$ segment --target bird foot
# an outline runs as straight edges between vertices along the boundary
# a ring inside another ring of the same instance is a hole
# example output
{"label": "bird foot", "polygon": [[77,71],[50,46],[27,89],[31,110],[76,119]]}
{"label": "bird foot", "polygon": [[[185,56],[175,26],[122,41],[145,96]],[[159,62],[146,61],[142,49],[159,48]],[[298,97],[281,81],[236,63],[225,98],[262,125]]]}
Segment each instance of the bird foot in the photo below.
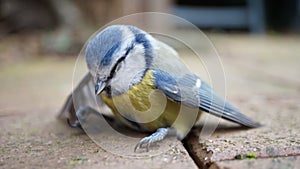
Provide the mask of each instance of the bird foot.
{"label": "bird foot", "polygon": [[[169,128],[159,128],[157,131],[149,136],[145,137],[138,142],[134,149],[134,152],[136,152],[136,150],[141,148],[146,148],[147,152],[149,152],[149,149],[151,145],[152,144],[159,141],[163,140],[167,135],[169,130]],[[145,144],[145,147],[144,146]]]}

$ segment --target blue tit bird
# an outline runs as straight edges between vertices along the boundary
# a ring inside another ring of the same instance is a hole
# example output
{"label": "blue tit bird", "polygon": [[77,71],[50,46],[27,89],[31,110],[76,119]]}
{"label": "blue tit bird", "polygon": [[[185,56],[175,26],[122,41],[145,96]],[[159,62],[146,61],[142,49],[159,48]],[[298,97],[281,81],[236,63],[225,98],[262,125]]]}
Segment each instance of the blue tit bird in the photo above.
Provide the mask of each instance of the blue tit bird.
{"label": "blue tit bird", "polygon": [[[241,113],[231,105],[216,95],[212,88],[199,77],[190,71],[186,65],[181,60],[177,52],[171,47],[155,38],[146,32],[136,27],[128,25],[113,25],[106,28],[100,32],[88,42],[85,53],[88,69],[94,80],[95,86],[95,92],[112,111],[118,120],[128,126],[141,131],[153,132],[150,136],[144,138],[136,145],[135,150],[144,146],[148,148],[153,143],[163,140],[171,131],[175,131],[176,135],[179,139],[183,139],[197,120],[203,111],[248,127],[258,127],[260,125]],[[191,110],[195,110],[193,116],[187,112],[178,119],[177,117],[182,106],[188,107],[185,111]]]}

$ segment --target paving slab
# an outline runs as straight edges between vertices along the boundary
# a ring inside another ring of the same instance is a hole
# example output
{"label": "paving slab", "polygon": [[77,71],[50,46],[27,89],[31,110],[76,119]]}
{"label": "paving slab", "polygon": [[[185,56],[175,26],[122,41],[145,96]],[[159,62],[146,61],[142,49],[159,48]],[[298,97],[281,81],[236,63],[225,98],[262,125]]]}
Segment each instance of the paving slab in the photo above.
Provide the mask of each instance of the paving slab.
{"label": "paving slab", "polygon": [[233,168],[231,169],[251,168],[255,168],[274,169],[298,169],[300,165],[300,156],[292,156],[290,157],[271,158],[253,159],[242,160],[228,161],[224,161],[218,162],[215,164],[211,165],[209,169],[226,169]]}
{"label": "paving slab", "polygon": [[[66,125],[66,121],[57,120],[57,115],[72,87],[72,79],[73,67],[75,62],[75,58],[63,59],[54,57],[51,59],[38,60],[11,65],[7,65],[0,68],[0,93],[0,126],[1,130],[0,135],[0,168],[108,168],[193,168],[197,168],[196,164],[192,160],[180,141],[173,137],[169,138],[163,142],[159,143],[154,150],[150,150],[150,154],[160,148],[165,147],[167,151],[151,156],[144,155],[143,157],[128,157],[121,154],[114,154],[104,149],[96,144],[80,129],[72,129]],[[127,139],[120,137],[116,144],[116,140],[109,140],[111,146],[120,147],[133,153],[133,147],[127,147],[136,143],[129,143]],[[109,139],[109,132],[103,139]]]}
{"label": "paving slab", "polygon": [[[200,128],[194,130],[185,142],[186,146],[190,152],[188,153],[179,141],[173,138],[168,138],[165,142],[159,143],[160,147],[169,147],[169,150],[157,156],[140,158],[136,159],[113,154],[103,149],[96,144],[85,134],[80,130],[68,128],[65,124],[57,120],[56,116],[72,87],[73,67],[75,63],[75,58],[67,59],[60,59],[56,56],[45,56],[44,60],[37,59],[26,61],[10,62],[6,65],[1,64],[0,71],[0,125],[1,129],[0,136],[0,168],[148,168],[197,168],[196,163],[201,167],[224,168],[258,167],[263,164],[272,163],[270,168],[280,168],[280,166],[299,168],[300,137],[299,116],[300,107],[299,103],[300,95],[300,58],[299,37],[282,37],[230,35],[211,35],[210,37],[221,55],[226,76],[226,99],[237,107],[245,114],[263,124],[263,127],[256,129],[246,129],[222,120],[221,124],[211,137],[199,140]],[[236,155],[251,153],[256,154],[256,159],[235,160]],[[119,146],[127,148],[127,140],[120,139]],[[213,126],[219,120],[211,118],[207,123]],[[194,68],[198,68],[191,58],[185,57]]]}
{"label": "paving slab", "polygon": [[[227,100],[240,109],[245,114],[255,120],[260,122],[263,126],[256,129],[246,129],[225,121],[221,121],[220,125],[216,131],[208,138],[204,139],[200,137],[201,128],[194,129],[186,143],[193,155],[194,160],[201,166],[205,168],[248,168],[251,164],[253,167],[265,164],[257,168],[273,168],[272,166],[280,167],[286,164],[295,168],[300,168],[299,157],[285,157],[290,156],[300,156],[300,118],[299,114],[300,108],[299,104],[300,94],[300,82],[298,78],[300,75],[300,68],[298,64],[300,60],[296,53],[299,51],[300,40],[285,38],[250,38],[246,41],[232,38],[222,38],[216,39],[215,44],[217,48],[219,47],[221,53],[227,81]],[[257,160],[252,159],[240,160],[236,160],[237,156],[246,154],[251,153],[255,155]],[[216,123],[217,119],[210,118],[207,122],[212,125]],[[280,161],[279,166],[277,166],[276,160]]]}

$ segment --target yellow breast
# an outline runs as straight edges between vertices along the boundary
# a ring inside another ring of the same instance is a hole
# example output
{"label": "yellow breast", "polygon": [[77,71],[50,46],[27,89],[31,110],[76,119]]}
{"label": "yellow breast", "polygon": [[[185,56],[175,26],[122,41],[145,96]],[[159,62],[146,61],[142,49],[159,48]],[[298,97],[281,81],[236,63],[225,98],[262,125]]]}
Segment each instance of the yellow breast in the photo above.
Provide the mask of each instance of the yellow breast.
{"label": "yellow breast", "polygon": [[106,104],[111,108],[117,119],[128,125],[130,128],[132,124],[128,120],[138,123],[144,130],[150,131],[154,131],[159,128],[164,127],[171,127],[178,115],[180,108],[180,103],[173,102],[169,99],[160,91],[155,88],[153,76],[153,72],[150,70],[146,72],[146,73],[143,79],[140,83],[133,86],[130,89],[127,93],[111,98],[107,97],[105,94],[101,94],[101,97]]}

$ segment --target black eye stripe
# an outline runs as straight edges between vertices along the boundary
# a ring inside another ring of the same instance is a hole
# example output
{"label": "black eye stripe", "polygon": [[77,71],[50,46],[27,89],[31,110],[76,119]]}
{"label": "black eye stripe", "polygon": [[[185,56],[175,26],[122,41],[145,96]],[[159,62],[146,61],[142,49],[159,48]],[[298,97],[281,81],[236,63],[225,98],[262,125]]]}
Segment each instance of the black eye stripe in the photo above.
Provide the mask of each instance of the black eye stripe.
{"label": "black eye stripe", "polygon": [[126,48],[126,52],[123,56],[119,58],[112,69],[110,73],[110,77],[109,75],[108,80],[109,80],[113,77],[116,72],[116,70],[118,66],[121,62],[125,60],[126,57],[133,48],[134,46],[133,42],[132,45]]}
{"label": "black eye stripe", "polygon": [[120,58],[116,63],[112,69],[110,73],[110,77],[109,75],[108,79],[111,79],[115,73],[116,71],[117,66],[124,60],[125,60],[126,56],[124,56]]}

